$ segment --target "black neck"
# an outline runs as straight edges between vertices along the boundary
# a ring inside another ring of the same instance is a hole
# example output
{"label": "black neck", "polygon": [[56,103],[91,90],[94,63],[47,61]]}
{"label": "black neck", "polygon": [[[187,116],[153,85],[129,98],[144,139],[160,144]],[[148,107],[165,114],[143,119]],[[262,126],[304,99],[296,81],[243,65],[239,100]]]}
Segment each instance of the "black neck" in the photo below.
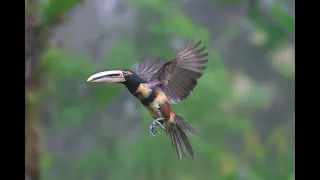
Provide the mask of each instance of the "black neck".
{"label": "black neck", "polygon": [[127,87],[127,88],[132,95],[134,95],[136,92],[138,88],[141,83],[145,83],[147,82],[138,76],[134,75],[135,76],[128,76],[128,77],[125,82],[122,83]]}

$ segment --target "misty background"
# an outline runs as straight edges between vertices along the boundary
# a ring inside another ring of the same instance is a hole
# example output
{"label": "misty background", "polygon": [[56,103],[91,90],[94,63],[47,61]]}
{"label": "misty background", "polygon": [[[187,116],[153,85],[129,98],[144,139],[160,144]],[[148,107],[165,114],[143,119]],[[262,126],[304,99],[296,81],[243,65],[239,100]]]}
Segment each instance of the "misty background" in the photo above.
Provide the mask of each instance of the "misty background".
{"label": "misty background", "polygon": [[[54,0],[36,2],[31,0],[25,0],[26,12],[25,34],[26,40],[26,67],[25,71],[26,87],[26,180],[120,180],[124,179],[155,180],[161,179],[178,180],[294,180],[295,80],[295,0],[200,0],[196,1],[184,0]],[[195,89],[184,102],[171,106],[175,113],[181,115],[200,132],[199,136],[190,135],[189,137],[195,151],[195,159],[185,158],[180,160],[171,146],[170,138],[163,133],[154,137],[149,133],[149,126],[153,120],[144,107],[120,84],[87,83],[86,79],[93,74],[102,71],[116,69],[133,69],[147,53],[153,59],[160,57],[170,61],[186,40],[193,37],[195,41],[202,40],[202,46],[206,46],[209,54],[208,66]]]}

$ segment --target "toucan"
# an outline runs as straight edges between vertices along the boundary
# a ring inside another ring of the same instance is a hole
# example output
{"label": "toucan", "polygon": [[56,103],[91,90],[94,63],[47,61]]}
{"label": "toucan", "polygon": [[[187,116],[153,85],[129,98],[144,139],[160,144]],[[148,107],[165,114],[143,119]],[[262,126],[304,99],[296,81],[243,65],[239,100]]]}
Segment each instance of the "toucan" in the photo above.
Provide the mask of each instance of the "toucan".
{"label": "toucan", "polygon": [[186,134],[186,130],[198,136],[197,130],[188,124],[184,118],[174,113],[170,105],[171,104],[177,104],[186,99],[197,84],[197,80],[201,77],[208,61],[207,59],[208,53],[203,52],[206,47],[198,48],[202,41],[198,41],[194,46],[192,39],[185,42],[182,48],[177,52],[172,60],[166,61],[159,58],[153,61],[147,56],[139,63],[134,71],[128,70],[126,69],[105,71],[94,74],[87,79],[87,82],[116,83],[120,83],[124,84],[132,95],[139,99],[143,106],[147,109],[154,120],[149,128],[150,133],[154,136],[161,133],[157,129],[162,128],[171,139],[171,143],[173,148],[177,153],[180,159],[188,152],[193,159],[194,155],[194,151]]}

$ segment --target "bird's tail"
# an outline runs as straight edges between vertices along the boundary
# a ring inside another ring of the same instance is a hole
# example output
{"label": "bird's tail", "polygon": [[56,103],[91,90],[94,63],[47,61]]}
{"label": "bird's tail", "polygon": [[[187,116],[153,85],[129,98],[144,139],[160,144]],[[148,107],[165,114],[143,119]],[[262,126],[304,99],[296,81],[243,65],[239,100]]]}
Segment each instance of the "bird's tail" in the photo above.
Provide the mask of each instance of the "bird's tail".
{"label": "bird's tail", "polygon": [[176,115],[175,119],[175,123],[168,123],[166,126],[166,133],[170,136],[172,145],[181,160],[181,157],[186,155],[184,151],[188,151],[192,158],[194,157],[194,152],[189,140],[185,132],[185,130],[187,130],[193,134],[194,134],[198,135],[197,130],[189,125],[184,119],[183,117]]}

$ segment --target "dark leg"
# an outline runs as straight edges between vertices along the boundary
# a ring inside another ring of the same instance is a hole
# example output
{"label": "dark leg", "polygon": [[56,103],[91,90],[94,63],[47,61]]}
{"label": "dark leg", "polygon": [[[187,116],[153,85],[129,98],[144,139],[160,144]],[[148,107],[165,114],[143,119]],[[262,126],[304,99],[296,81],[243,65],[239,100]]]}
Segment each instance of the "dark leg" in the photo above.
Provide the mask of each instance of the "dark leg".
{"label": "dark leg", "polygon": [[150,125],[149,130],[150,128],[150,132],[154,137],[155,135],[155,133],[162,134],[155,129],[160,127],[163,129],[164,129],[166,128],[162,125],[163,121],[165,118],[161,117],[163,118],[159,118],[153,121],[154,122]]}

